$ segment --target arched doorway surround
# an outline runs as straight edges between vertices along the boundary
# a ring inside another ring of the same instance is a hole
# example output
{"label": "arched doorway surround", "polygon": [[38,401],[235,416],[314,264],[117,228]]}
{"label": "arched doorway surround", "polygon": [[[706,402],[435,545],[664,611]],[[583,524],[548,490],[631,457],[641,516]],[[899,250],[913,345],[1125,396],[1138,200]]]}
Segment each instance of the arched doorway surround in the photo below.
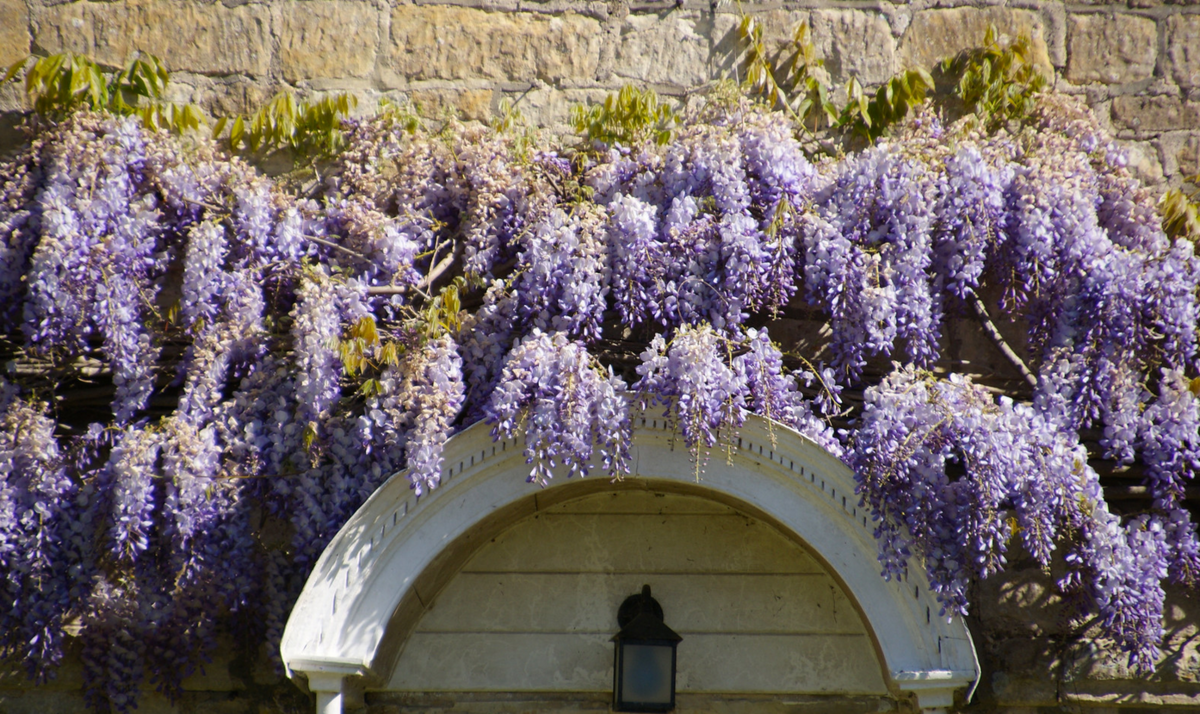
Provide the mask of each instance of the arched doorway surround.
{"label": "arched doorway surround", "polygon": [[799,434],[756,417],[749,418],[729,453],[715,450],[699,479],[688,453],[662,419],[649,416],[635,420],[630,476],[617,485],[602,477],[567,479],[543,490],[524,481],[528,471],[519,441],[493,441],[486,425],[477,423],[448,442],[441,486],[428,495],[414,497],[403,474],[396,475],[376,491],[336,535],[319,560],[291,614],[280,647],[290,677],[317,694],[318,714],[338,714],[366,688],[382,686],[390,675],[405,641],[427,606],[477,549],[511,524],[561,502],[612,489],[647,487],[716,500],[774,525],[818,558],[859,612],[875,646],[888,689],[898,696],[911,695],[922,710],[934,712],[952,705],[955,692],[972,687],[980,671],[970,636],[961,619],[938,617],[939,606],[916,570],[903,583],[881,579],[870,517],[857,505],[852,474],[843,463]]}

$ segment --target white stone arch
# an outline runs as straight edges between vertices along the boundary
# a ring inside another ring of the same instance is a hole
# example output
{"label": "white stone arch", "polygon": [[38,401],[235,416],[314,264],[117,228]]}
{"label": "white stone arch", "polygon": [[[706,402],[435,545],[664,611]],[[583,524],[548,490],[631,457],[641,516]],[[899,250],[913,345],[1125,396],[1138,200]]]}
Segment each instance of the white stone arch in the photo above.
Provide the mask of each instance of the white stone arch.
{"label": "white stone arch", "polygon": [[[437,593],[477,547],[508,525],[555,503],[615,487],[606,477],[566,480],[543,490],[530,484],[520,441],[493,441],[487,425],[477,423],[447,442],[441,486],[418,499],[411,492],[405,474],[397,474],[377,490],[336,535],[319,559],[287,623],[280,649],[289,676],[316,692],[320,714],[341,714],[344,702],[387,677],[413,625]],[[973,687],[980,670],[969,632],[961,619],[938,617],[939,607],[924,578],[914,569],[905,583],[881,579],[870,516],[857,505],[852,474],[842,462],[796,432],[753,416],[746,422],[730,452],[715,451],[699,479],[688,452],[662,419],[649,416],[635,420],[630,475],[621,486],[636,488],[639,482],[722,501],[770,522],[818,557],[857,607],[877,649],[889,689],[896,695],[912,694],[923,711],[938,711],[952,704],[955,692]]]}

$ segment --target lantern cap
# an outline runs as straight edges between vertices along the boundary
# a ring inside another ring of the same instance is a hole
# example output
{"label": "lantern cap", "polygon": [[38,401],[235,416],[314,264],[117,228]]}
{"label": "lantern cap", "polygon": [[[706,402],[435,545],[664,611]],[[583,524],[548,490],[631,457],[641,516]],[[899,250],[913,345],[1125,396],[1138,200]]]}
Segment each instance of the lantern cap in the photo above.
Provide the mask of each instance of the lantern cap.
{"label": "lantern cap", "polygon": [[[663,620],[663,612],[661,606],[652,598],[650,587],[647,583],[640,594],[630,596],[621,606],[618,616],[621,629],[611,640],[615,642],[649,642],[653,641],[671,643],[676,643],[682,640],[681,636],[666,625]],[[631,612],[634,613],[631,619],[627,619]]]}

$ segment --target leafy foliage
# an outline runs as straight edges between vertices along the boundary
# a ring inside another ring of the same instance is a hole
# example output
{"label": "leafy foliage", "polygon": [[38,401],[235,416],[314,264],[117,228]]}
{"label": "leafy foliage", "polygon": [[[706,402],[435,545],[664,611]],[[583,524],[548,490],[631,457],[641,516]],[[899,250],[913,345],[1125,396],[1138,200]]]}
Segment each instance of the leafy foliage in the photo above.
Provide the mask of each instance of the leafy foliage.
{"label": "leafy foliage", "polygon": [[934,80],[926,70],[919,68],[902,71],[878,88],[874,96],[869,96],[856,77],[851,77],[846,84],[846,103],[840,110],[833,101],[829,84],[806,22],[797,24],[788,45],[779,53],[785,59],[777,64],[764,40],[764,26],[758,18],[743,11],[739,25],[739,34],[745,47],[743,88],[751,94],[763,97],[770,107],[780,106],[805,130],[828,126],[869,143],[884,135],[888,128],[906,117],[910,109],[924,103],[928,91],[934,90]]}
{"label": "leafy foliage", "polygon": [[[839,109],[834,102],[806,22],[798,23],[788,46],[779,53],[786,59],[777,63],[764,40],[764,26],[757,17],[742,12],[738,31],[744,45],[745,91],[763,97],[771,107],[783,107],[803,128],[810,129],[826,124],[868,144],[875,141],[908,115],[909,110],[925,102],[928,94],[936,90],[935,78],[923,68],[906,68],[869,94],[855,76],[847,79],[845,105]],[[1031,61],[1031,40],[1025,35],[1006,45],[1000,43],[998,30],[992,25],[986,32],[982,46],[943,61],[940,72],[955,81],[954,92],[963,104],[963,111],[976,117],[988,130],[993,130],[1012,120],[1025,121],[1033,109],[1035,96],[1046,88],[1046,79]]]}
{"label": "leafy foliage", "polygon": [[1186,179],[1183,187],[1169,190],[1161,197],[1158,208],[1162,216],[1163,229],[1169,236],[1186,238],[1194,243],[1200,243],[1200,188],[1193,188],[1189,190],[1186,184],[1190,182],[1193,186],[1200,187],[1200,174]]}
{"label": "leafy foliage", "polygon": [[869,143],[881,137],[888,128],[901,121],[908,115],[910,109],[924,102],[928,92],[934,89],[934,79],[925,69],[908,69],[893,77],[877,89],[874,97],[868,97],[856,79],[851,77],[847,85],[847,105],[842,109],[838,124],[853,136],[861,137]]}
{"label": "leafy foliage", "polygon": [[627,85],[614,94],[609,95],[602,103],[586,108],[581,105],[572,105],[570,119],[575,129],[589,143],[599,142],[611,146],[615,145],[630,146],[641,144],[650,137],[661,146],[671,141],[675,125],[679,122],[669,104],[661,102],[654,90]]}
{"label": "leafy foliage", "polygon": [[289,149],[302,158],[331,157],[345,147],[345,136],[341,123],[358,104],[355,96],[343,93],[323,98],[314,102],[298,101],[291,92],[286,90],[274,96],[267,104],[250,116],[236,116],[230,124],[228,118],[222,118],[214,127],[213,136],[220,136],[227,124],[229,128],[229,146],[236,151],[263,152],[279,149]]}
{"label": "leafy foliage", "polygon": [[739,33],[746,46],[744,87],[749,92],[763,96],[770,106],[782,106],[805,127],[815,127],[823,124],[834,125],[838,119],[838,111],[830,96],[830,88],[822,72],[823,60],[817,57],[816,49],[810,38],[808,22],[801,22],[794,29],[789,50],[790,54],[781,66],[776,66],[763,39],[764,26],[754,17],[743,13],[739,26]]}
{"label": "leafy foliage", "polygon": [[1031,59],[1032,50],[1029,35],[1022,35],[1007,45],[1000,44],[998,29],[989,25],[981,46],[943,61],[941,69],[949,77],[957,77],[956,94],[963,103],[964,111],[975,115],[986,128],[994,130],[1012,121],[1022,122],[1028,119],[1035,106],[1035,96],[1047,87],[1047,79]]}
{"label": "leafy foliage", "polygon": [[123,70],[113,72],[105,69],[86,56],[69,53],[64,53],[43,57],[30,56],[11,65],[0,83],[12,81],[24,70],[26,92],[37,114],[59,122],[72,112],[82,109],[139,117],[148,129],[164,128],[177,133],[200,128],[207,121],[201,110],[191,104],[180,105],[163,101],[164,92],[169,81],[169,74],[158,58],[148,54],[140,54]]}

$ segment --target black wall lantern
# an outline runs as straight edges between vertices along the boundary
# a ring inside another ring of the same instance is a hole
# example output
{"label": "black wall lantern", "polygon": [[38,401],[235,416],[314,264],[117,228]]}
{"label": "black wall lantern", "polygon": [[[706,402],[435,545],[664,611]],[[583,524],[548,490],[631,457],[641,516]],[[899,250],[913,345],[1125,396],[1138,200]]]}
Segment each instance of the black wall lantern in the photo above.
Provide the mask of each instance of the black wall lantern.
{"label": "black wall lantern", "polygon": [[612,639],[615,643],[613,710],[627,712],[666,712],[675,708],[676,647],[683,638],[664,624],[662,607],[651,596],[650,585],[644,585],[641,593],[629,596],[622,604],[618,613],[618,623],[621,629]]}

